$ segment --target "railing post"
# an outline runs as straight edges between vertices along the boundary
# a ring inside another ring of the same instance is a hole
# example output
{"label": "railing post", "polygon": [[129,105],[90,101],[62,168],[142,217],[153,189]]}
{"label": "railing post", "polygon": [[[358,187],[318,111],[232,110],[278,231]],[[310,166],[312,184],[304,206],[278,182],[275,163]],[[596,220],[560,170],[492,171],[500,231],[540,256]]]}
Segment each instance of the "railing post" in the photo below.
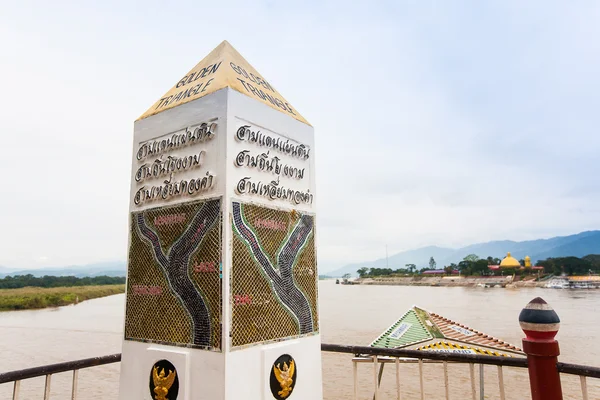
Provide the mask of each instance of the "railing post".
{"label": "railing post", "polygon": [[48,400],[50,399],[51,387],[51,374],[47,374],[46,376],[45,385],[44,396],[44,400]]}
{"label": "railing post", "polygon": [[78,378],[78,370],[76,369],[73,370],[72,390],[71,400],[76,400],[77,398]]}
{"label": "railing post", "polygon": [[354,361],[353,361],[353,371],[354,391],[354,395],[353,400],[358,400],[358,362]]}
{"label": "railing post", "polygon": [[479,375],[480,381],[479,385],[480,391],[480,400],[485,400],[485,396],[484,373],[484,364],[479,364]]}
{"label": "railing post", "polygon": [[537,297],[530,302],[521,312],[519,316],[519,323],[526,337],[523,341],[523,349],[527,356],[532,400],[563,400],[560,377],[557,367],[557,358],[560,353],[558,342],[554,339],[559,329],[560,321],[555,311],[541,298]]}
{"label": "railing post", "polygon": [[13,395],[12,399],[14,400],[18,400],[19,396],[20,386],[20,380],[15,380],[14,383],[13,391]]}
{"label": "railing post", "polygon": [[373,399],[375,400],[379,400],[379,390],[378,371],[377,367],[378,363],[378,356],[376,355],[374,356],[373,357],[373,364],[374,380],[375,390]]}

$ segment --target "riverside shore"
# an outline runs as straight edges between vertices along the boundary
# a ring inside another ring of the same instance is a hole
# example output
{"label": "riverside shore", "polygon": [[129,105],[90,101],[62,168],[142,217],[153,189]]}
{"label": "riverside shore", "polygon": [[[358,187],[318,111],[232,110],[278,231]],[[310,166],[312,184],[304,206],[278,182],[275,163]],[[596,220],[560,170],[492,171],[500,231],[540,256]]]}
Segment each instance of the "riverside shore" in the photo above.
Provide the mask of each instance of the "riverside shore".
{"label": "riverside shore", "polygon": [[118,284],[116,285],[80,286],[49,288],[31,287],[27,287],[16,289],[0,289],[0,311],[18,310],[37,309],[62,306],[73,304],[86,300],[108,296],[125,292],[125,284]]}
{"label": "riverside shore", "polygon": [[512,276],[497,276],[465,277],[452,276],[444,277],[426,277],[417,276],[413,277],[385,277],[359,278],[353,281],[353,284],[372,285],[386,285],[409,286],[433,286],[456,287],[501,287],[505,288],[522,287],[543,287],[546,282],[536,282],[533,278],[529,277],[524,280],[514,281]]}

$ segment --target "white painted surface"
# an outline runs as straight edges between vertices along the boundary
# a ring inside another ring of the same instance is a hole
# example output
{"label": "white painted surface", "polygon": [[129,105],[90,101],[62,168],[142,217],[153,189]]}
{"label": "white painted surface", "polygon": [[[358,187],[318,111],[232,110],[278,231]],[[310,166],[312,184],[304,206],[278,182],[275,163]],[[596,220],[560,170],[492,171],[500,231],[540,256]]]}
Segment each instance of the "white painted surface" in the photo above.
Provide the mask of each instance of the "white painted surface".
{"label": "white painted surface", "polygon": [[[225,153],[227,125],[226,113],[227,101],[227,93],[225,89],[208,96],[144,119],[136,121],[134,125],[134,142],[132,158],[130,204],[130,211],[136,211],[168,205],[173,205],[191,201],[223,195],[225,186],[225,174],[223,160]],[[166,200],[156,200],[139,205],[135,205],[133,200],[136,193],[142,186],[159,185],[169,177],[151,178],[141,183],[136,182],[135,175],[139,168],[146,163],[151,164],[158,158],[166,159],[169,155],[182,157],[196,154],[202,150],[206,151],[202,167],[176,173],[173,177],[173,181],[188,180],[205,176],[205,172],[211,172],[215,177],[215,184],[211,190],[190,196],[177,197]],[[141,144],[161,138],[167,138],[187,128],[196,126],[201,123],[210,121],[217,123],[214,139],[164,152],[157,156],[149,156],[140,162],[135,156]]]}
{"label": "white painted surface", "polygon": [[150,375],[153,364],[162,359],[166,359],[172,363],[177,370],[179,382],[179,389],[178,400],[203,400],[224,399],[224,373],[225,359],[223,354],[171,346],[160,345],[131,341],[124,341],[122,351],[123,356],[121,364],[119,400],[127,400],[136,399],[145,400],[154,400],[149,389]]}
{"label": "white painted surface", "polygon": [[412,324],[410,323],[403,322],[397,327],[387,336],[394,339],[398,339],[404,335],[412,326]]}
{"label": "white painted surface", "polygon": [[322,399],[322,390],[320,337],[315,335],[299,339],[286,341],[263,346],[256,346],[228,353],[226,361],[226,377],[228,384],[226,388],[226,399],[274,400],[269,385],[269,380],[273,363],[281,354],[288,354],[295,359],[297,374],[297,382],[289,398],[295,400],[303,400]]}
{"label": "white painted surface", "polygon": [[[316,209],[314,158],[315,154],[313,128],[246,96],[227,88],[188,103],[136,122],[134,126],[134,147],[132,156],[130,212],[223,195],[223,288],[222,352],[218,352],[129,341],[123,341],[119,400],[152,399],[149,389],[151,366],[162,357],[175,364],[179,374],[180,388],[178,399],[185,400],[252,400],[273,399],[269,387],[269,377],[273,361],[283,354],[289,354],[295,359],[298,373],[297,384],[289,398],[293,400],[322,400],[320,334],[315,334],[271,344],[256,344],[243,349],[232,349],[229,335],[231,330],[231,297],[229,280],[231,275],[231,247],[232,231],[229,217],[232,199],[288,210],[294,209],[314,214]],[[209,121],[218,122],[215,137],[209,142],[165,153],[183,155],[192,154],[202,149],[207,153],[202,168],[176,174],[178,179],[192,178],[209,170],[214,172],[216,180],[212,190],[189,197],[181,197],[170,200],[157,200],[141,205],[134,205],[133,198],[140,186],[133,177],[141,164],[135,157],[140,143],[167,135],[190,126]],[[299,160],[284,154],[277,154],[284,163],[305,169],[304,180],[280,177],[280,183],[292,189],[310,192],[313,197],[311,204],[297,204],[279,199],[270,200],[263,197],[236,194],[235,188],[241,178],[249,176],[253,179],[268,180],[273,178],[271,173],[245,167],[236,167],[234,163],[236,154],[247,148],[255,155],[263,150],[258,145],[236,141],[235,134],[240,125],[249,124],[273,135],[301,143],[311,149],[308,160]]]}
{"label": "white painted surface", "polygon": [[[307,212],[314,213],[316,209],[316,202],[314,160],[315,160],[314,131],[312,127],[280,113],[235,91],[230,90],[228,97],[228,109],[227,158],[227,196],[243,202],[250,202],[289,210],[294,209]],[[247,194],[241,195],[236,192],[236,186],[241,178],[250,177],[255,181],[267,182],[277,177],[271,173],[260,171],[253,168],[235,166],[235,159],[241,150],[249,149],[252,154],[257,154],[270,150],[270,155],[276,155],[281,159],[281,163],[306,169],[306,176],[301,180],[280,176],[280,185],[302,191],[309,191],[313,196],[312,204],[295,204],[289,201],[277,200],[268,200],[261,196]],[[235,139],[236,131],[243,125],[250,125],[253,130],[258,130],[270,136],[286,139],[295,144],[303,144],[310,149],[309,158],[304,161],[299,159],[247,141],[239,141]]]}
{"label": "white painted surface", "polygon": [[453,325],[448,326],[453,330],[457,332],[466,336],[471,336],[475,335],[475,333],[467,329],[463,328],[459,326]]}

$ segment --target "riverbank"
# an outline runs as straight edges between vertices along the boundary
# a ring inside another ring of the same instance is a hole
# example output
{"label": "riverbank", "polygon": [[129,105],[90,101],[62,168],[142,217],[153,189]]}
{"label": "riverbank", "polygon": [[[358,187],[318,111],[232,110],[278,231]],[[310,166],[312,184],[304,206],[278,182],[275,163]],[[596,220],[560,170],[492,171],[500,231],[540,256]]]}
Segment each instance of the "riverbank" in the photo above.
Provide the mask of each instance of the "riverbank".
{"label": "riverbank", "polygon": [[352,282],[355,284],[370,285],[387,285],[410,286],[433,286],[456,287],[536,287],[543,287],[546,282],[536,282],[534,278],[524,279],[526,280],[513,281],[513,276],[497,276],[465,277],[452,276],[444,277],[427,277],[416,276],[412,277],[387,277],[359,278]]}
{"label": "riverbank", "polygon": [[108,296],[125,292],[125,285],[119,284],[117,285],[81,286],[49,288],[29,287],[14,289],[0,289],[0,311],[35,309],[51,307],[55,307],[68,305],[91,299]]}
{"label": "riverbank", "polygon": [[[535,297],[541,296],[556,310],[561,320],[558,338],[561,353],[558,359],[563,362],[599,366],[600,348],[597,343],[600,332],[600,290],[549,290],[535,288],[515,290],[393,286],[351,286],[336,285],[334,280],[319,281],[319,329],[323,343],[367,346],[400,317],[413,304],[519,346],[524,335],[519,325],[518,316],[523,307]],[[0,342],[5,343],[3,350],[3,371],[9,371],[65,361],[118,353],[122,351],[125,302],[124,294],[84,302],[75,307],[6,313],[0,313]],[[349,355],[323,352],[324,400],[346,400],[354,397],[353,366]],[[88,399],[118,399],[120,363],[79,372],[78,396]],[[423,376],[426,399],[445,399],[443,364],[423,364]],[[529,379],[514,368],[503,368],[506,399],[523,399],[529,390]],[[404,364],[400,366],[402,399],[420,399],[418,365]],[[464,395],[464,385],[469,383],[469,368],[448,363],[450,399],[471,399]],[[373,379],[372,364],[358,363],[359,398],[364,400],[373,398]],[[71,399],[72,373],[52,375],[52,399]],[[395,399],[397,395],[395,366],[389,363],[383,371],[380,399]],[[21,381],[19,399],[39,399],[44,392],[44,378]],[[486,396],[499,400],[496,367],[485,366]],[[563,389],[570,400],[581,390],[579,377],[561,374]],[[588,379],[589,399],[600,399],[600,385],[597,379]],[[0,385],[0,399],[11,399],[13,385]],[[476,382],[480,378],[476,369]]]}

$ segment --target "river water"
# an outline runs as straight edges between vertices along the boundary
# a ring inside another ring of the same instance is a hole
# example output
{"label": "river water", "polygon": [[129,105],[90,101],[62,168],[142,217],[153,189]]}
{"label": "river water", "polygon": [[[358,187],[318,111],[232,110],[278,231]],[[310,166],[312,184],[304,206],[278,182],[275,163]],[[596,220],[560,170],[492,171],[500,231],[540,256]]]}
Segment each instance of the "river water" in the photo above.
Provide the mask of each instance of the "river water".
{"label": "river water", "polygon": [[[417,305],[521,347],[522,332],[518,323],[518,313],[534,297],[541,296],[555,309],[561,319],[561,328],[557,337],[561,350],[560,361],[600,366],[600,354],[598,340],[600,333],[600,290],[562,290],[531,288],[511,289],[490,288],[432,287],[337,285],[332,281],[321,281],[319,295],[322,341],[328,343],[367,345],[406,311],[411,305]],[[2,343],[2,370],[7,371],[41,365],[120,352],[124,311],[124,295],[116,295],[56,309],[0,313],[0,339]],[[352,395],[352,364],[348,355],[323,354],[324,398],[328,400],[349,399]],[[117,399],[119,363],[80,371],[78,399]],[[529,399],[526,371],[507,369],[504,373],[507,399]],[[469,369],[464,365],[449,365],[450,394],[452,399],[469,398]],[[444,399],[443,370],[441,365],[424,365],[426,399]],[[404,399],[418,398],[418,368],[413,365],[401,365],[401,391]],[[52,377],[51,399],[70,399],[70,377],[67,372]],[[20,399],[41,399],[43,395],[43,377],[22,382]],[[361,384],[360,399],[372,399],[372,365],[360,364],[359,375]],[[382,383],[382,399],[395,398],[395,370],[390,364],[385,371]],[[486,398],[498,398],[496,367],[490,366],[485,369]],[[580,399],[579,379],[562,376],[567,399]],[[600,382],[589,379],[590,399],[600,399]],[[0,385],[0,399],[9,399],[13,385]]]}

